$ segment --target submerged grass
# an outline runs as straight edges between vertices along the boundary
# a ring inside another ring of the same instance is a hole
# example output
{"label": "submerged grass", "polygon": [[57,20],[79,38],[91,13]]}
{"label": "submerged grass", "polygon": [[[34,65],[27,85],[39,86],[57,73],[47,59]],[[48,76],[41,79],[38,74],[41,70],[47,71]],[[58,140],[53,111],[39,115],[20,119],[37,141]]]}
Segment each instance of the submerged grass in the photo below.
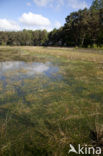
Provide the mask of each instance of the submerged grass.
{"label": "submerged grass", "polygon": [[[102,133],[103,121],[103,59],[103,55],[102,51],[95,50],[89,49],[91,50],[68,48],[60,48],[26,47],[0,47],[0,61],[15,61],[17,60],[29,62],[35,61],[36,62],[51,62],[59,67],[59,74],[63,77],[60,79],[56,79],[56,74],[54,80],[46,76],[36,76],[31,79],[26,78],[25,80],[13,81],[10,80],[8,75],[6,81],[6,87],[1,80],[0,83],[0,155],[4,156],[63,156],[68,155],[69,145],[71,143],[76,146],[79,144],[83,145],[85,144],[92,145],[93,141],[98,142],[100,141],[97,138],[96,141],[90,133],[94,134]],[[73,156],[72,152],[70,155]]]}

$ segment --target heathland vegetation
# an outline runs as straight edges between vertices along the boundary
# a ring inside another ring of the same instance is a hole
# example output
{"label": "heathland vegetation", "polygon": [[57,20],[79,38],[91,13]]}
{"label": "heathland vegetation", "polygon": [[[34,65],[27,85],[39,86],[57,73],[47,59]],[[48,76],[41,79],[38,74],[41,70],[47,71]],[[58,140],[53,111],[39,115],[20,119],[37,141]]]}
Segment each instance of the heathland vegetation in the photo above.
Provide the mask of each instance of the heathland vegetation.
{"label": "heathland vegetation", "polygon": [[69,15],[66,18],[66,23],[59,29],[54,29],[53,31],[49,32],[48,32],[45,30],[38,30],[34,31],[30,30],[25,30],[17,32],[0,32],[0,45],[14,45],[35,46],[39,46],[43,45],[48,46],[67,46],[90,47],[94,47],[103,46],[103,0],[94,0],[91,7],[88,9],[86,8],[82,10],[76,11],[78,12],[73,12]]}

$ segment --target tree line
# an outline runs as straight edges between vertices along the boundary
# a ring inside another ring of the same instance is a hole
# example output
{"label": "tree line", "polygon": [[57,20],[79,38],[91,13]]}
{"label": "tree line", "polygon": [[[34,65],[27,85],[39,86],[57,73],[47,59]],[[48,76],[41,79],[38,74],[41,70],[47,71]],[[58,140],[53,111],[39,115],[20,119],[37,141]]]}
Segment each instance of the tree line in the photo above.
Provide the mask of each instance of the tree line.
{"label": "tree line", "polygon": [[103,46],[103,0],[94,0],[90,8],[89,9],[85,8],[85,9],[74,12],[73,12],[68,16],[66,17],[66,21],[63,27],[59,28],[60,29],[55,29],[50,32],[48,32],[45,30],[36,30],[34,31],[30,30],[26,30],[15,32],[8,32],[0,31],[0,45],[13,45],[36,46],[75,46],[88,47],[99,46]]}
{"label": "tree line", "polygon": [[42,30],[31,31],[33,30],[22,30],[24,31],[12,32],[5,32],[1,31],[0,34],[0,45],[15,45],[20,46],[18,45],[24,46],[22,45],[26,46],[30,46],[34,45],[32,46],[40,45],[44,45],[45,43],[48,39],[48,32],[46,30],[40,31]]}

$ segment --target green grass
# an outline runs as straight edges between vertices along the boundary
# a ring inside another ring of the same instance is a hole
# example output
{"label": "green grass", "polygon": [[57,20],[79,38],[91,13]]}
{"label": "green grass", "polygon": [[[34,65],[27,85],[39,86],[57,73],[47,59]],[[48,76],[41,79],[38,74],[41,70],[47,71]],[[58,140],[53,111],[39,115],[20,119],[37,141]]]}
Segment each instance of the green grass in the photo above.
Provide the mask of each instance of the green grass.
{"label": "green grass", "polygon": [[[90,136],[90,131],[98,131],[98,129],[103,130],[103,54],[101,50],[90,49],[58,48],[29,47],[28,47],[0,47],[0,61],[8,61],[17,60],[29,62],[35,61],[36,62],[45,62],[49,61],[58,66],[59,68],[59,73],[63,78],[59,80],[57,79],[51,81],[48,77],[44,76],[37,76],[33,79],[25,79],[23,86],[21,81],[15,82],[9,81],[9,75],[6,81],[8,85],[5,89],[3,86],[2,81],[0,81],[0,156],[64,156],[68,155],[69,145],[71,143],[76,146],[79,144],[83,145],[85,144],[92,145],[92,140]],[[20,93],[18,96],[17,89],[19,89]]]}

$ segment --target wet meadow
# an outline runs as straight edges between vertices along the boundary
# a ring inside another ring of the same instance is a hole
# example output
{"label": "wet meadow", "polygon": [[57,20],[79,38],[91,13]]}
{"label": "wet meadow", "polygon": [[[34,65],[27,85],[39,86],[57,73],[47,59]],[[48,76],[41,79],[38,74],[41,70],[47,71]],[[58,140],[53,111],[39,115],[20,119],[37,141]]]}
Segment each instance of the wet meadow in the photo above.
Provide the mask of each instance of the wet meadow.
{"label": "wet meadow", "polygon": [[[34,47],[11,47],[1,46],[0,49],[0,156],[68,156],[69,144],[73,144],[76,148],[78,144],[84,145],[86,144],[92,146],[101,146],[102,148],[103,142],[103,49],[88,49],[68,48]],[[71,152],[71,156],[73,155]]]}

